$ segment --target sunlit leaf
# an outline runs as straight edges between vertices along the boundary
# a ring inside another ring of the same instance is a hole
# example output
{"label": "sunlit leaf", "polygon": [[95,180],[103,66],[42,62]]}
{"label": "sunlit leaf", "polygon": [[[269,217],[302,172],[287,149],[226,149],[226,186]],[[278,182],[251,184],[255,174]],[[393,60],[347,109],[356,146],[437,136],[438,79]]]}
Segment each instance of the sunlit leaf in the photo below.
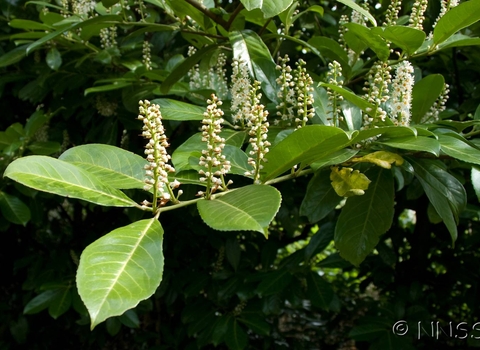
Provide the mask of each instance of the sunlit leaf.
{"label": "sunlit leaf", "polygon": [[262,176],[264,181],[274,178],[287,170],[300,163],[307,165],[312,163],[347,146],[350,142],[348,135],[341,129],[329,126],[319,125],[309,125],[295,131],[270,149],[270,152],[265,156],[268,160],[262,172]]}
{"label": "sunlit leaf", "polygon": [[273,187],[262,185],[249,185],[222,195],[215,199],[209,200],[202,200],[197,203],[198,210],[202,218],[206,224],[214,229],[222,231],[251,230],[264,233],[264,229],[268,226],[280,207],[281,199],[281,193]]}
{"label": "sunlit leaf", "polygon": [[64,161],[44,156],[27,156],[16,160],[9,165],[5,171],[4,176],[16,181],[26,186],[42,191],[53,193],[58,195],[81,199],[100,205],[127,207],[136,206],[135,202],[129,198],[122,192],[102,182],[95,176],[79,167]]}
{"label": "sunlit leaf", "polygon": [[116,147],[104,144],[88,144],[77,146],[69,149],[60,156],[59,159],[73,164],[93,174],[103,182],[115,188],[122,189],[136,188],[141,189],[144,185],[145,172],[144,168],[148,163],[145,159],[129,151]]}
{"label": "sunlit leaf", "polygon": [[153,104],[157,104],[160,106],[160,110],[162,114],[163,119],[168,120],[186,121],[193,120],[202,120],[204,117],[205,108],[188,103],[183,102],[170,99],[155,99],[150,102]]}
{"label": "sunlit leaf", "polygon": [[451,9],[440,18],[434,29],[433,36],[433,40],[436,45],[446,40],[451,36],[460,30],[467,27],[480,20],[480,2],[474,0],[472,1],[466,1]]}
{"label": "sunlit leaf", "polygon": [[389,47],[384,39],[377,34],[376,34],[368,28],[362,25],[355,23],[348,23],[344,25],[349,29],[349,33],[351,33],[355,35],[362,41],[372,50],[373,50],[378,57],[382,61],[386,61],[390,55],[390,51]]}
{"label": "sunlit leaf", "polygon": [[97,325],[110,317],[122,315],[126,311],[134,307],[141,301],[151,296],[160,284],[163,272],[164,260],[162,248],[163,234],[163,229],[156,218],[135,222],[131,224],[114,230],[89,245],[82,253],[76,279],[79,293],[90,314],[92,329]]}
{"label": "sunlit leaf", "polygon": [[443,134],[439,134],[438,137],[441,146],[441,150],[446,154],[457,159],[470,163],[480,165],[480,150],[469,145],[466,141],[454,136],[450,135]]}

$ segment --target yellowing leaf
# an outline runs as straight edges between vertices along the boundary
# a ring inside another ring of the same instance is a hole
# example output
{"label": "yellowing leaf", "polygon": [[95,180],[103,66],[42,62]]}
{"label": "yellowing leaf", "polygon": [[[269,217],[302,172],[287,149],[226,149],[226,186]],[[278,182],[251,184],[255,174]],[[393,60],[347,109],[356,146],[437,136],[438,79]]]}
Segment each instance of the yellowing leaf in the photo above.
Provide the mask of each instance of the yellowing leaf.
{"label": "yellowing leaf", "polygon": [[363,174],[358,171],[351,168],[344,168],[340,169],[337,167],[333,167],[331,172],[330,179],[332,182],[332,186],[337,194],[343,197],[347,197],[359,195],[363,195],[368,187],[371,181]]}
{"label": "yellowing leaf", "polygon": [[386,169],[390,169],[392,164],[398,166],[402,165],[404,160],[400,155],[386,151],[377,151],[362,157],[352,159],[351,162],[367,162],[375,164],[381,167]]}

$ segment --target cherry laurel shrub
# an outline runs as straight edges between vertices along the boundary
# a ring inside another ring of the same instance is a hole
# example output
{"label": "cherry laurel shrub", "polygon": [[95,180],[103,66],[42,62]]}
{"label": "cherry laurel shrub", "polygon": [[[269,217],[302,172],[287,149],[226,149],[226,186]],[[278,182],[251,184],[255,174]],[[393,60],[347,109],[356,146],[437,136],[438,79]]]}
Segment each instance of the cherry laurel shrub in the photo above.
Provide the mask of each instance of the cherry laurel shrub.
{"label": "cherry laurel shrub", "polygon": [[[172,1],[76,0],[55,3],[32,1],[26,7],[37,6],[39,17],[34,19],[12,18],[9,22],[16,47],[0,57],[0,67],[14,67],[32,55],[44,54],[49,74],[62,75],[88,64],[98,65],[102,76],[84,91],[85,98],[96,94],[97,113],[109,119],[122,109],[124,124],[132,125],[135,113],[142,126],[144,157],[110,144],[90,143],[63,149],[59,143],[33,142],[32,136],[60,112],[40,107],[24,125],[13,126],[2,133],[1,151],[9,160],[3,176],[30,188],[103,206],[133,208],[149,216],[114,229],[87,246],[80,256],[76,278],[78,292],[90,315],[91,329],[111,317],[123,314],[154,294],[162,280],[164,266],[163,245],[164,232],[161,220],[173,210],[194,205],[204,223],[215,231],[254,231],[268,239],[282,206],[282,185],[314,174],[304,192],[299,213],[314,224],[334,213],[339,213],[332,233],[339,256],[357,267],[375,249],[382,235],[391,229],[394,219],[396,192],[415,182],[428,198],[432,216],[443,222],[454,243],[457,239],[459,218],[468,203],[465,188],[448,166],[454,161],[471,171],[475,192],[479,194],[480,147],[474,138],[478,133],[479,115],[454,121],[455,111],[446,109],[450,87],[443,75],[422,68],[426,59],[455,48],[479,45],[480,39],[467,29],[480,19],[480,1],[442,1],[435,20],[426,21],[427,1],[417,1],[409,12],[396,0],[387,6],[343,0],[339,2],[262,1]],[[313,272],[304,281],[315,306],[330,309],[335,298],[325,278]],[[223,337],[230,348],[245,348],[248,338],[240,325],[243,305],[229,316],[225,327],[237,337]],[[0,191],[0,206],[17,208],[9,219],[14,224],[26,224],[30,219],[28,208],[19,198]],[[187,122],[197,131],[171,149],[168,135]],[[104,96],[121,90],[123,106]],[[177,49],[170,56],[162,52],[169,43]],[[264,285],[257,292],[268,294]],[[309,25],[306,32],[298,28]],[[60,151],[59,157],[48,156]],[[140,190],[144,199],[137,200]]]}

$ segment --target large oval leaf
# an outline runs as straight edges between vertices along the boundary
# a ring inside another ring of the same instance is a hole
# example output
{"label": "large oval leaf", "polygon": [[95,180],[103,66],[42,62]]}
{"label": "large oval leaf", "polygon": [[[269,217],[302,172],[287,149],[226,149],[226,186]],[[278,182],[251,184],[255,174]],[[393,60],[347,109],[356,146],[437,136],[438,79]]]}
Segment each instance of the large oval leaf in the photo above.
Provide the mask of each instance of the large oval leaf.
{"label": "large oval leaf", "polygon": [[138,205],[119,190],[102,182],[94,175],[73,164],[68,163],[64,161],[44,156],[29,156],[15,160],[9,165],[5,171],[4,176],[35,189],[63,196],[80,199],[101,205],[108,206],[130,207]]}
{"label": "large oval leaf", "polygon": [[275,79],[276,75],[275,64],[269,50],[261,38],[254,32],[249,30],[231,32],[229,37],[233,50],[233,54],[235,58],[240,60],[246,64],[250,72],[251,76],[255,76],[262,84],[262,89],[270,100],[275,101],[277,98],[276,83]]}
{"label": "large oval leaf", "polygon": [[71,148],[62,154],[59,159],[73,164],[84,169],[93,174],[103,182],[107,183],[111,186],[120,189],[143,188],[145,172],[144,167],[148,162],[143,158],[131,152],[113,146],[102,144],[88,144]]}
{"label": "large oval leaf", "polygon": [[451,135],[440,134],[438,136],[442,151],[448,155],[463,161],[475,164],[480,165],[480,150],[469,145],[466,141]]}
{"label": "large oval leaf", "polygon": [[0,191],[0,211],[7,220],[15,224],[20,224],[25,226],[30,219],[31,215],[30,210],[26,204],[17,197],[8,194]]}
{"label": "large oval leaf", "polygon": [[339,250],[341,256],[350,262],[355,265],[359,265],[378,243],[380,235],[384,234],[390,227],[392,223],[394,211],[394,183],[391,171],[375,167],[371,171],[367,173],[372,182],[369,187],[362,196],[355,196],[348,199],[338,219],[335,231],[335,245]]}
{"label": "large oval leaf", "polygon": [[262,185],[250,185],[227,193],[213,200],[202,200],[197,203],[198,210],[205,223],[214,229],[222,231],[249,230],[257,231],[263,234],[280,207],[281,199],[281,193],[273,187]]}
{"label": "large oval leaf", "polygon": [[292,4],[293,0],[241,0],[242,3],[248,11],[258,8],[260,8],[265,18],[270,18],[275,16],[281,13],[285,10]]}
{"label": "large oval leaf", "polygon": [[163,236],[163,229],[156,218],[134,222],[127,226],[116,229],[92,243],[82,253],[76,278],[79,293],[90,314],[92,330],[96,325],[113,316],[117,316],[134,307],[141,301],[151,296],[160,284],[163,272],[164,260],[162,248]]}
{"label": "large oval leaf", "polygon": [[421,80],[416,83],[415,84],[412,90],[412,120],[416,123],[420,123],[422,119],[432,106],[441,93],[444,86],[444,77],[439,74],[432,74],[425,77]]}
{"label": "large oval leaf", "polygon": [[183,102],[170,99],[165,99],[156,99],[151,101],[150,103],[159,104],[163,119],[168,120],[186,121],[193,120],[200,120],[204,119],[205,108],[188,103]]}
{"label": "large oval leaf", "polygon": [[274,146],[266,156],[268,161],[264,166],[262,174],[264,181],[274,178],[297,164],[301,163],[307,165],[327,155],[335,152],[350,144],[351,141],[346,133],[341,129],[335,127],[320,125],[310,125],[294,131],[284,139]]}
{"label": "large oval leaf", "polygon": [[415,175],[420,182],[426,194],[439,216],[441,217],[450,233],[452,240],[452,244],[457,239],[457,226],[460,214],[466,206],[467,199],[465,190],[461,183],[452,175],[447,172],[443,163],[436,160],[408,158],[408,160],[414,168]]}
{"label": "large oval leaf", "polygon": [[433,40],[435,44],[439,44],[447,39],[458,31],[480,20],[480,1],[466,1],[451,9],[439,20],[434,29]]}

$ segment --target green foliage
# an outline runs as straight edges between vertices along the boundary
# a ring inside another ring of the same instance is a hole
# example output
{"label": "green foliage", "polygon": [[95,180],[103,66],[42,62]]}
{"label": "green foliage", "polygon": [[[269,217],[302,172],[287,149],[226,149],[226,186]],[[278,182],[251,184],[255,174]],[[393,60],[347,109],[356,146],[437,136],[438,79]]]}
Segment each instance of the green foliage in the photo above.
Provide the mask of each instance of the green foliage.
{"label": "green foliage", "polygon": [[[15,259],[1,257],[10,274],[5,284],[0,347],[15,348],[14,342],[29,348],[232,348],[341,348],[349,338],[360,348],[382,349],[439,348],[439,339],[394,336],[391,328],[399,319],[428,324],[435,319],[459,322],[471,319],[480,309],[476,294],[479,241],[480,156],[478,91],[479,0],[470,0],[448,9],[430,1],[421,26],[409,25],[410,4],[404,3],[399,18],[393,17],[387,3],[341,1],[331,2],[281,0],[185,1],[76,0],[59,2],[23,1],[0,4],[0,104],[3,112],[0,124],[0,225],[6,249],[15,250]],[[441,345],[466,347],[459,339],[450,338]]]}

